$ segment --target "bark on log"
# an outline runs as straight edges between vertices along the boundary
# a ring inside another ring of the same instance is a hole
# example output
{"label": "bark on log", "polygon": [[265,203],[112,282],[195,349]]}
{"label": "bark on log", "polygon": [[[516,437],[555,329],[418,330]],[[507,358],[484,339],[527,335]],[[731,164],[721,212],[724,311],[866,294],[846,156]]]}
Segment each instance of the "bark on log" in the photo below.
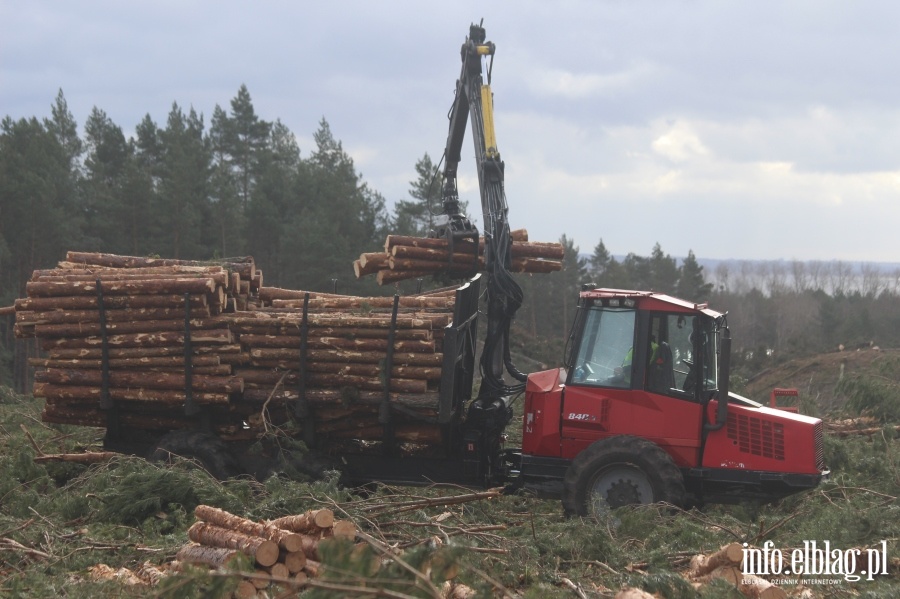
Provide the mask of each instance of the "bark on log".
{"label": "bark on log", "polygon": [[99,279],[103,282],[138,281],[146,281],[197,278],[211,279],[219,286],[228,286],[230,275],[226,271],[201,273],[160,274],[146,273],[141,270],[134,269],[129,271],[113,271],[103,274],[76,274],[42,275],[33,274],[30,281],[35,282],[69,282],[74,283],[93,282]]}
{"label": "bark on log", "polygon": [[276,527],[300,533],[311,534],[317,534],[323,529],[330,528],[334,522],[334,515],[332,510],[325,508],[315,510],[310,510],[302,514],[286,516],[269,521],[269,523]]}
{"label": "bark on log", "polygon": [[[164,367],[179,367],[184,368],[185,364],[184,356],[167,356],[128,358],[109,358],[108,367],[118,369]],[[38,368],[70,368],[77,369],[82,368],[86,369],[101,368],[103,363],[101,359],[83,359],[79,358],[61,359],[28,358],[28,362],[30,366]],[[201,355],[192,357],[191,364],[195,367],[219,366],[221,364],[219,355]]]}
{"label": "bark on log", "polygon": [[[342,388],[343,389],[307,389],[306,398],[314,404],[339,404],[368,403],[376,405],[382,401],[384,395],[382,391],[372,391]],[[436,390],[419,394],[407,393],[391,393],[391,403],[414,409],[436,409],[439,401],[439,396]],[[245,389],[241,399],[247,402],[264,402],[273,392],[273,386],[278,382],[278,378],[265,383],[257,383],[249,382],[245,376]],[[279,401],[295,401],[300,397],[295,389],[283,389],[274,393],[273,398]],[[296,385],[296,374],[293,379],[285,378],[284,385]]]}
{"label": "bark on log", "polygon": [[[130,401],[182,405],[185,401],[184,390],[165,390],[137,388],[109,388],[109,398],[115,401]],[[39,382],[34,382],[33,396],[51,400],[95,400],[99,402],[101,395],[101,388],[97,386],[75,385],[58,385]],[[193,400],[199,404],[212,404],[227,405],[230,397],[227,393],[193,392]]]}
{"label": "bark on log", "polygon": [[[17,311],[16,316],[16,322],[20,324],[43,325],[73,324],[82,323],[99,323],[99,310],[59,310],[35,312],[31,311]],[[183,323],[186,309],[182,308],[107,309],[105,310],[105,318],[107,323],[117,323],[139,321],[151,321],[181,319]],[[210,316],[210,308],[205,305],[192,306],[190,313],[192,318],[206,318]]]}
{"label": "bark on log", "polygon": [[302,541],[299,535],[293,532],[285,530],[273,525],[268,525],[252,521],[211,506],[200,504],[195,509],[195,515],[198,519],[223,528],[233,530],[251,536],[260,537],[275,542],[284,550],[290,552],[301,550]]}
{"label": "bark on log", "polygon": [[[307,365],[307,372],[370,377],[379,377],[383,376],[384,368],[379,364],[373,364],[329,362],[310,361]],[[418,379],[430,381],[437,381],[441,379],[442,371],[440,366],[402,366],[394,366],[391,370],[391,378]],[[289,355],[292,350],[257,350],[261,352],[268,352],[261,355],[252,357],[253,364],[260,367],[299,371],[300,367],[300,360],[280,358],[272,353],[282,351]],[[298,352],[294,351],[288,358],[296,358]]]}
{"label": "bark on log", "polygon": [[[307,353],[307,363],[318,362],[356,363],[371,364],[380,364],[385,358],[385,353],[376,351],[328,350],[310,349]],[[443,360],[443,354],[436,353],[394,352],[393,357],[394,365],[425,366],[432,366],[441,367]],[[278,350],[264,349],[250,349],[251,359],[271,359],[278,354]],[[299,358],[299,352],[292,357]]]}
{"label": "bark on log", "polygon": [[279,553],[278,545],[273,541],[256,536],[252,536],[220,527],[204,522],[197,522],[188,529],[188,537],[194,542],[213,547],[239,550],[255,560],[260,566],[270,566],[278,561]]}
{"label": "bark on log", "polygon": [[[32,311],[36,312],[56,310],[90,310],[97,309],[98,305],[97,298],[90,296],[66,296],[64,297],[47,297],[18,299],[15,303],[16,311]],[[184,295],[138,295],[126,296],[104,296],[104,307],[111,309],[140,309],[163,308],[183,308],[185,301]],[[209,297],[205,294],[188,296],[192,306],[202,306],[207,305]]]}
{"label": "bark on log", "polygon": [[311,298],[332,297],[349,297],[344,295],[331,293],[315,292],[303,290],[295,290],[272,287],[261,287],[258,294],[260,299],[267,303],[275,299],[303,299],[308,292]]}
{"label": "bark on log", "polygon": [[402,271],[380,270],[376,276],[376,281],[378,285],[383,285],[415,278],[425,278],[434,275],[435,271]]}
{"label": "bark on log", "polygon": [[252,257],[229,258],[224,260],[206,261],[201,261],[124,256],[112,254],[77,252],[71,251],[67,253],[67,262],[96,266],[107,266],[119,268],[136,268],[174,266],[222,266],[230,270],[239,272],[243,278],[251,279],[255,271],[255,265]]}
{"label": "bark on log", "polygon": [[[346,387],[353,387],[363,390],[376,391],[383,388],[383,383],[381,379],[354,375],[342,375],[327,373],[310,373],[307,378],[308,385],[314,388],[321,388],[342,389]],[[428,389],[426,380],[391,378],[390,391],[398,393],[405,393],[424,394]],[[261,401],[259,396],[253,393],[249,393],[247,389],[242,396],[243,401]],[[266,397],[260,398],[265,401]]]}
{"label": "bark on log", "polygon": [[[181,320],[155,320],[121,321],[107,322],[106,329],[107,335],[122,335],[140,333],[171,332],[184,331],[185,322],[182,314]],[[74,324],[39,324],[34,326],[34,335],[42,339],[57,338],[72,338],[97,336],[101,334],[101,327],[98,321]],[[212,329],[223,326],[221,321],[216,318],[197,318],[188,320],[192,332],[207,329]]]}
{"label": "bark on log", "polygon": [[[310,327],[308,337],[338,337],[346,339],[363,338],[386,339],[390,329],[382,328],[348,327]],[[287,325],[282,322],[274,321],[268,323],[262,321],[258,324],[231,324],[229,329],[242,336],[246,334],[263,335],[274,335],[288,337],[300,337],[300,326],[298,322]],[[429,340],[434,338],[435,331],[427,329],[396,329],[394,333],[395,340],[408,339]]]}
{"label": "bark on log", "polygon": [[84,452],[82,453],[48,454],[41,454],[32,458],[35,463],[51,462],[55,461],[84,464],[91,464],[105,462],[120,456],[120,454],[115,452]]}
{"label": "bark on log", "polygon": [[[139,371],[109,371],[109,384],[112,388],[182,390],[186,387],[184,374],[143,372]],[[53,369],[35,372],[35,381],[60,385],[100,386],[102,382],[102,372],[95,370],[78,370]],[[197,375],[192,377],[192,388],[197,391],[220,393],[240,393],[243,389],[243,380],[239,377]]]}
{"label": "bark on log", "polygon": [[[352,339],[337,337],[330,337],[308,336],[307,343],[307,349],[334,349],[368,351],[386,351],[388,346],[387,339],[374,339],[370,338]],[[244,334],[240,336],[240,341],[243,346],[251,348],[287,349],[293,351],[293,356],[297,356],[302,341],[299,336],[265,335]],[[436,343],[432,340],[409,340],[399,339],[394,341],[394,350],[400,352],[434,353]],[[285,357],[284,354],[277,357]]]}
{"label": "bark on log", "polygon": [[[352,309],[357,308],[390,310],[394,302],[394,297],[347,297],[345,298],[323,298],[311,299],[309,303],[309,310],[338,309]],[[423,295],[417,296],[400,296],[399,301],[400,308],[414,308],[429,309],[452,310],[455,304],[455,298],[451,296],[442,296],[434,297]],[[302,309],[304,300],[288,299],[276,299],[272,301],[272,308],[287,308]]]}
{"label": "bark on log", "polygon": [[[216,282],[211,278],[173,278],[160,280],[118,281],[101,282],[101,287],[105,296],[130,295],[147,295],[196,294],[213,293],[216,289]],[[31,297],[96,296],[97,292],[96,282],[27,282],[26,287],[26,293]]]}
{"label": "bark on log", "polygon": [[[109,348],[109,359],[140,359],[156,357],[178,357],[183,360],[184,350],[183,345],[171,345],[173,346],[118,348]],[[61,360],[74,359],[102,359],[102,349],[96,348],[82,348],[80,349],[52,349],[48,351],[48,358]],[[241,353],[241,345],[215,345],[207,346],[201,345],[193,347],[193,355],[197,356],[213,354],[221,360],[229,355]]]}
{"label": "bark on log", "polygon": [[[314,314],[308,316],[307,322],[310,327],[323,328],[368,328],[387,329],[391,328],[392,324],[390,315],[377,315],[369,317],[340,314]],[[234,315],[224,315],[209,319],[225,325],[244,325],[257,326],[275,323],[280,326],[299,326],[303,323],[300,314],[275,314],[258,311]],[[418,317],[398,316],[395,325],[397,329],[431,329],[433,321],[445,319],[447,315],[441,314],[432,315],[426,314]]]}
{"label": "bark on log", "polygon": [[[110,348],[127,348],[171,346],[183,344],[185,339],[183,332],[165,331],[161,332],[109,335],[107,341]],[[83,337],[75,338],[41,339],[41,348],[46,351],[57,349],[68,349],[99,348],[103,345],[100,337]],[[201,344],[231,344],[234,340],[232,332],[228,328],[193,331],[190,338],[195,347]]]}
{"label": "bark on log", "polygon": [[218,568],[223,568],[227,566],[241,554],[239,550],[207,546],[192,542],[182,547],[176,554],[176,559],[180,562],[194,564],[202,564],[212,566]]}
{"label": "bark on log", "polygon": [[386,252],[374,252],[372,253],[364,253],[360,255],[359,260],[361,267],[366,270],[372,269],[376,270],[387,267],[389,256]]}

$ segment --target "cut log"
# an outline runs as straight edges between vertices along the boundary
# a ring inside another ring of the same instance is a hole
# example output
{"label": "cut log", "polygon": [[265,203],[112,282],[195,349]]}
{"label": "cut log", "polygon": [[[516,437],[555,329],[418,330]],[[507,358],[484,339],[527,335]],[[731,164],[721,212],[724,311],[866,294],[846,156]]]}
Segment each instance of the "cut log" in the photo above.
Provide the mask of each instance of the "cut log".
{"label": "cut log", "polygon": [[376,281],[378,285],[382,285],[417,278],[422,278],[429,277],[435,274],[435,271],[403,271],[379,270],[376,276]]}
{"label": "cut log", "polygon": [[[179,367],[184,368],[185,364],[184,356],[163,356],[131,358],[109,358],[108,363],[110,368],[119,369],[165,367]],[[78,358],[64,359],[52,359],[28,358],[29,366],[40,368],[101,368],[103,362],[99,359],[82,359]],[[220,366],[220,359],[219,355],[201,355],[192,357],[191,364],[196,367]]]}
{"label": "cut log", "polygon": [[[307,340],[307,349],[345,349],[363,351],[386,351],[388,346],[386,338],[379,339],[365,338],[350,339],[338,337],[330,337],[310,336]],[[287,349],[293,352],[293,356],[299,356],[298,350],[302,344],[299,336],[265,335],[243,334],[240,339],[241,344],[249,348],[262,348]],[[394,344],[394,350],[399,352],[432,353],[436,350],[434,340],[411,340],[397,339]],[[287,357],[285,354],[277,357]]]}
{"label": "cut log", "polygon": [[219,568],[223,568],[227,566],[239,556],[241,552],[235,549],[230,549],[203,545],[196,543],[191,543],[182,547],[176,554],[176,559],[180,562],[194,564],[203,564]]}
{"label": "cut log", "polygon": [[273,541],[259,537],[248,535],[216,526],[205,522],[197,522],[188,529],[188,537],[194,542],[213,547],[239,550],[253,559],[261,566],[270,566],[278,561],[279,553],[278,545]]}
{"label": "cut log", "polygon": [[353,540],[355,539],[358,531],[358,529],[354,523],[348,520],[339,520],[334,522],[331,531],[333,536],[337,538],[341,538]]}
{"label": "cut log", "polygon": [[[113,348],[126,348],[170,346],[183,344],[185,340],[184,332],[164,331],[163,332],[124,334],[111,335],[107,337],[108,347]],[[100,337],[80,337],[75,338],[41,339],[41,348],[46,351],[57,349],[68,349],[99,348],[103,345]],[[194,346],[205,344],[231,344],[234,339],[231,330],[225,328],[197,331],[191,332],[191,341]]]}
{"label": "cut log", "polygon": [[[99,322],[99,310],[58,310],[37,312],[29,311],[18,311],[16,315],[16,322],[20,324],[44,325],[57,324],[90,323]],[[140,321],[169,320],[181,319],[182,323],[185,315],[185,308],[179,308],[110,309],[105,311],[105,318],[107,323],[114,323]],[[204,304],[191,307],[191,318],[202,318],[210,316],[210,308]]]}
{"label": "cut log", "polygon": [[[325,328],[329,327],[346,328],[365,328],[390,329],[392,325],[391,315],[378,315],[369,317],[340,314],[310,314],[307,321],[310,327]],[[276,324],[280,326],[293,325],[299,327],[302,323],[302,318],[299,314],[293,315],[274,314],[258,311],[249,313],[236,315],[224,315],[211,319],[226,325],[245,325],[256,326],[270,324]],[[395,325],[397,329],[430,329],[434,320],[446,319],[446,315],[441,314],[416,317],[398,316]]]}
{"label": "cut log", "polygon": [[[380,364],[325,362],[310,361],[307,365],[307,371],[311,373],[324,373],[370,377],[379,377],[384,374],[384,366]],[[297,352],[289,353],[293,350],[251,350],[252,361],[255,366],[300,371],[300,360],[279,358],[275,354],[282,354],[286,357],[297,358]],[[443,369],[439,366],[394,366],[391,371],[391,378],[412,379],[418,379],[432,381],[440,381]],[[257,356],[257,351],[262,353]]]}
{"label": "cut log", "polygon": [[695,556],[696,564],[692,559],[691,577],[699,577],[708,574],[722,566],[739,566],[743,559],[743,549],[741,544],[735,542],[724,546],[714,553],[700,559],[700,556]]}
{"label": "cut log", "polygon": [[[387,339],[390,330],[385,328],[345,327],[310,327],[308,333],[309,338],[320,337],[337,337],[345,339],[365,338],[370,339]],[[291,336],[300,337],[300,323],[268,322],[262,321],[258,323],[244,324],[229,324],[230,329],[242,337],[246,334],[261,335]],[[393,332],[395,340],[415,339],[420,340],[428,340],[433,339],[437,331],[425,329],[398,329]]]}
{"label": "cut log", "polygon": [[34,463],[53,462],[57,461],[84,464],[91,464],[105,462],[121,455],[114,452],[84,452],[80,453],[50,454],[41,454],[33,458]]}
{"label": "cut log", "polygon": [[[141,359],[159,357],[172,357],[183,361],[184,351],[183,345],[178,345],[155,347],[109,348],[109,359]],[[79,349],[52,349],[48,351],[48,358],[57,360],[84,359],[92,359],[96,360],[102,358],[102,348],[81,348]],[[193,350],[193,356],[206,356],[214,353],[221,363],[223,357],[241,352],[241,345],[194,345]]]}
{"label": "cut log", "polygon": [[[193,294],[213,293],[216,289],[216,282],[211,278],[172,278],[159,280],[120,281],[101,282],[101,287],[105,296],[138,295]],[[31,297],[92,296],[96,296],[97,292],[96,282],[27,282],[26,287],[26,293]]]}
{"label": "cut log", "polygon": [[[372,364],[380,364],[385,358],[385,353],[378,351],[363,351],[343,350],[309,349],[306,354],[307,361],[322,363],[326,362]],[[443,353],[394,352],[392,361],[397,365],[426,366],[441,366],[443,361]],[[283,350],[261,349],[250,349],[250,359],[278,359],[277,355],[284,355]],[[295,352],[293,357],[299,360],[299,352]]]}
{"label": "cut log", "polygon": [[261,537],[273,541],[286,551],[290,552],[302,550],[302,541],[299,535],[272,525],[258,523],[211,506],[200,504],[195,509],[195,516],[201,520],[225,528],[253,536]]}
{"label": "cut log", "polygon": [[[89,412],[60,409],[51,404],[47,404],[42,412],[41,416],[42,422],[71,425],[103,428],[107,427],[107,414],[99,410]],[[120,421],[123,426],[135,429],[157,431],[168,431],[188,428],[194,424],[183,417],[149,416],[144,413],[120,413]],[[212,424],[213,431],[220,435],[233,434],[242,429],[240,420],[234,423],[222,423],[216,422]]]}
{"label": "cut log", "polygon": [[334,515],[332,510],[323,507],[322,509],[310,510],[302,514],[287,516],[270,521],[270,524],[279,528],[301,533],[312,534],[318,533],[323,529],[330,528],[334,523]]}
{"label": "cut log", "polygon": [[[185,402],[184,390],[167,390],[136,388],[117,388],[113,387],[108,390],[110,399],[117,401],[129,401],[179,405]],[[101,390],[100,386],[64,385],[57,385],[39,382],[35,382],[33,389],[34,396],[50,400],[99,400],[101,396]],[[201,392],[193,392],[193,400],[199,404],[210,404],[228,405],[230,396],[226,393]]]}
{"label": "cut log", "polygon": [[106,266],[120,268],[133,268],[179,266],[222,266],[230,270],[239,272],[243,275],[247,273],[247,279],[252,278],[252,271],[255,271],[254,260],[251,256],[218,260],[202,261],[125,256],[112,254],[68,251],[67,256],[67,262],[96,266]]}
{"label": "cut log", "polygon": [[256,586],[248,580],[241,580],[236,588],[233,592],[234,599],[257,599],[258,595]]}
{"label": "cut log", "polygon": [[[182,319],[167,320],[119,321],[107,322],[106,327],[107,336],[141,333],[185,331],[185,322],[182,314]],[[99,322],[84,322],[75,324],[38,324],[34,326],[34,334],[43,339],[63,337],[70,338],[97,336],[101,334],[101,327]],[[223,325],[217,318],[196,318],[188,321],[192,332],[207,329],[214,329]]]}
{"label": "cut log", "polygon": [[307,561],[306,555],[301,551],[295,551],[297,552],[282,553],[280,560],[286,566],[290,574],[295,574],[302,571]]}
{"label": "cut log", "polygon": [[[321,298],[311,299],[309,303],[309,310],[346,309],[379,309],[390,310],[394,302],[394,297],[346,297],[342,298]],[[455,304],[455,298],[444,296],[433,297],[421,295],[419,296],[403,296],[399,298],[398,304],[400,308],[411,308],[452,310]],[[272,301],[272,308],[287,308],[302,309],[304,300],[290,299],[276,299]]]}
{"label": "cut log", "polygon": [[[114,370],[109,373],[109,387],[173,390],[183,390],[185,386],[185,376],[172,373],[162,373]],[[83,370],[51,369],[35,372],[35,381],[60,385],[100,386],[102,382],[102,372],[97,370]],[[193,390],[217,393],[240,393],[243,389],[243,380],[237,377],[196,375],[191,378]]]}

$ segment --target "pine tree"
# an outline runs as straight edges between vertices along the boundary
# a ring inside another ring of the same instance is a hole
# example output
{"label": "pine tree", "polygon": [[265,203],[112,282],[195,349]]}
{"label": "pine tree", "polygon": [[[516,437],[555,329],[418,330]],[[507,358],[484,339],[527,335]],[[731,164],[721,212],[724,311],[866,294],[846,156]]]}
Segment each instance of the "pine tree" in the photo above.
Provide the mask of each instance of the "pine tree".
{"label": "pine tree", "polygon": [[713,288],[712,283],[706,283],[703,274],[703,267],[698,263],[692,250],[689,250],[688,255],[684,260],[679,269],[679,277],[676,292],[676,296],[680,298],[696,302],[704,302],[708,300]]}

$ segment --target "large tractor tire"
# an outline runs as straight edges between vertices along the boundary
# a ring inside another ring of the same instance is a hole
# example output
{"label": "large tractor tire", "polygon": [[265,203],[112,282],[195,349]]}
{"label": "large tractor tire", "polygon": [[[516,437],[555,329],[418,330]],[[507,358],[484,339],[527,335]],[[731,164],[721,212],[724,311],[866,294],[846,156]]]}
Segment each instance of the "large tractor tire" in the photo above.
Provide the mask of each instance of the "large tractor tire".
{"label": "large tractor tire", "polygon": [[241,474],[241,470],[226,444],[219,438],[212,434],[200,431],[184,430],[171,432],[163,436],[149,453],[148,458],[151,462],[171,463],[174,456],[196,461],[212,476],[221,481]]}
{"label": "large tractor tire", "polygon": [[631,505],[663,502],[682,507],[685,500],[685,488],[682,474],[669,455],[663,449],[644,439],[631,436],[617,436],[598,441],[589,446],[577,456],[569,467],[564,478],[562,502],[567,515],[590,515],[605,509]]}

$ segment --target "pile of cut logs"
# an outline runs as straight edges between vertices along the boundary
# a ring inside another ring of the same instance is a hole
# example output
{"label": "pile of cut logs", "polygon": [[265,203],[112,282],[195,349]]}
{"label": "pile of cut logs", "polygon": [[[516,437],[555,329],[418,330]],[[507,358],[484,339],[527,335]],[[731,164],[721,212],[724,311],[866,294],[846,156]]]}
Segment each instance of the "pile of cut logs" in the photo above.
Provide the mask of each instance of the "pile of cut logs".
{"label": "pile of cut logs", "polygon": [[[357,278],[374,274],[379,285],[438,274],[444,274],[464,278],[484,270],[484,239],[480,239],[477,245],[471,240],[456,241],[451,249],[448,239],[425,238],[394,235],[388,235],[383,252],[364,253],[352,264]],[[529,242],[526,230],[511,231],[511,271],[522,273],[548,273],[561,270],[564,248],[558,243]]]}
{"label": "pile of cut logs", "polygon": [[[46,400],[43,418],[46,422],[107,427],[113,404],[121,427],[165,432],[193,426],[185,414],[187,398],[207,415],[214,430],[225,439],[251,438],[298,415],[315,413],[315,434],[328,438],[380,439],[384,431],[378,417],[387,382],[394,412],[393,429],[396,440],[429,444],[441,438],[436,422],[437,388],[441,376],[443,328],[451,321],[455,303],[455,287],[401,298],[391,336],[394,340],[390,376],[385,373],[394,298],[342,296],[265,287],[251,257],[214,264],[187,261],[72,252],[56,268],[36,271],[26,286],[27,298],[16,301],[16,336],[37,338],[46,356],[29,360],[37,369],[33,394]],[[302,393],[306,411],[297,408]],[[301,382],[301,354],[305,375]]]}
{"label": "pile of cut logs", "polygon": [[270,521],[256,522],[208,505],[199,505],[195,510],[196,521],[187,532],[190,542],[178,551],[176,558],[180,563],[202,564],[218,568],[225,567],[240,555],[245,555],[255,564],[256,572],[241,583],[235,595],[239,597],[256,597],[258,590],[267,588],[270,584],[291,582],[302,583],[309,577],[316,577],[321,569],[318,550],[321,540],[332,538],[356,539],[357,527],[348,520],[335,521],[332,511],[328,509],[313,510],[299,515],[287,516]]}

